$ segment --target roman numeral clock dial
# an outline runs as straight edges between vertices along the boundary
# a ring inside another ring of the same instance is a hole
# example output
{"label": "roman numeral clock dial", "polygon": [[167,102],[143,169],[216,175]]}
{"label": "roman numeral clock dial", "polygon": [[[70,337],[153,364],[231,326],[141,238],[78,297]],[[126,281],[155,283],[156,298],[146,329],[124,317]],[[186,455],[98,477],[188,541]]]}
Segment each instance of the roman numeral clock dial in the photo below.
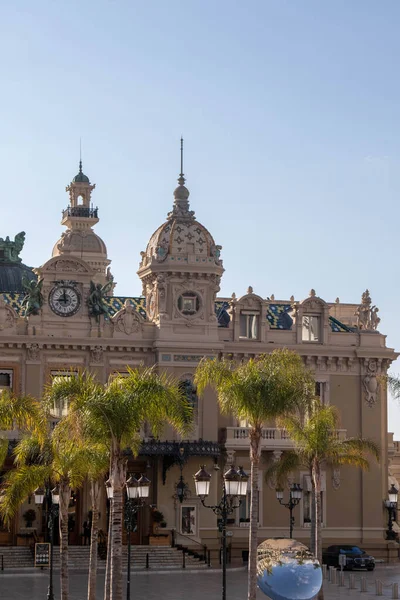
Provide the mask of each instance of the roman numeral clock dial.
{"label": "roman numeral clock dial", "polygon": [[53,312],[58,315],[67,317],[76,314],[80,307],[81,300],[78,292],[74,287],[66,285],[58,285],[52,289],[49,295],[49,305]]}

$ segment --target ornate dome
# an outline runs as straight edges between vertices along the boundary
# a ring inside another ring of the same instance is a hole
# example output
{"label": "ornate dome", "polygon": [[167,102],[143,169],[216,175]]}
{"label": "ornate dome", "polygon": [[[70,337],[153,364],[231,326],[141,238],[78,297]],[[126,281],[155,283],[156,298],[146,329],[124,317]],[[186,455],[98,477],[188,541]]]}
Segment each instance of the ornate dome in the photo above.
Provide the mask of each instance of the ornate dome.
{"label": "ornate dome", "polygon": [[68,230],[63,233],[60,239],[54,246],[52,256],[56,256],[60,254],[69,253],[81,255],[89,254],[98,254],[107,256],[107,249],[105,244],[101,238],[95,234],[92,229],[82,230]]}
{"label": "ornate dome", "polygon": [[77,175],[73,178],[72,182],[75,183],[90,183],[89,179],[82,171],[82,161],[80,161],[79,166],[79,171]]}
{"label": "ornate dome", "polygon": [[163,262],[167,259],[177,264],[187,262],[191,255],[190,262],[222,264],[220,257],[221,246],[216,245],[212,236],[206,228],[195,219],[194,212],[189,210],[189,190],[184,186],[185,180],[182,174],[178,179],[179,185],[174,192],[174,204],[173,209],[168,215],[167,221],[157,229],[151,237],[143,256],[142,267],[154,261]]}
{"label": "ornate dome", "polygon": [[6,263],[0,262],[0,292],[19,293],[24,293],[25,291],[22,281],[26,281],[36,280],[36,277],[32,270],[32,269],[21,263],[20,264],[10,263]]}

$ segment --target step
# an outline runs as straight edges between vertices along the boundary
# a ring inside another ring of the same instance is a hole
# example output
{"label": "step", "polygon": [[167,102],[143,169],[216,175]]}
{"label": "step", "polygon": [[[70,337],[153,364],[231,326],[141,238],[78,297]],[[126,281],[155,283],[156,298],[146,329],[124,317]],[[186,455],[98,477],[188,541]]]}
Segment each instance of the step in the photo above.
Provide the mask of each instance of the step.
{"label": "step", "polygon": [[[146,555],[148,554],[150,568],[182,568],[182,552],[174,548],[169,547],[143,546],[131,546],[131,567],[133,570],[138,569],[144,569],[146,566]],[[5,546],[0,548],[0,569],[2,560],[4,569],[34,567],[34,560],[30,547],[15,547]],[[90,546],[70,546],[68,549],[68,561],[70,569],[88,569],[89,565],[90,551]],[[204,562],[192,556],[185,554],[185,560],[186,566],[192,568],[202,568],[206,566]],[[59,547],[55,547],[54,552],[53,563],[55,568],[59,568],[60,560]],[[122,554],[122,559],[123,567],[126,568],[127,564],[127,547],[123,545]],[[99,568],[105,568],[105,560],[98,558],[98,564]]]}

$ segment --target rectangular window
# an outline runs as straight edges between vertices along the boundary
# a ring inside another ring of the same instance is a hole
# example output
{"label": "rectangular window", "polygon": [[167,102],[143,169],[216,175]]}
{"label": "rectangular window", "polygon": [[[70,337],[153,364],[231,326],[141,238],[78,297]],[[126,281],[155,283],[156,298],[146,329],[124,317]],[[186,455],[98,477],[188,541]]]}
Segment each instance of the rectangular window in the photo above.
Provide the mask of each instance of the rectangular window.
{"label": "rectangular window", "polygon": [[195,506],[181,506],[181,523],[180,532],[185,535],[197,535],[197,510]]}
{"label": "rectangular window", "polygon": [[258,339],[258,324],[259,314],[257,313],[246,311],[242,311],[240,315],[240,337],[248,339]]}
{"label": "rectangular window", "polygon": [[326,381],[317,381],[315,387],[315,395],[320,398],[320,400],[323,405],[327,405],[329,404],[329,400],[328,393],[329,389],[328,382]]}
{"label": "rectangular window", "polygon": [[[301,504],[301,522],[302,526],[307,528],[311,526],[312,493],[311,475],[303,475],[302,479],[303,481],[303,492]],[[321,490],[320,495],[321,517],[321,522],[324,527],[325,525],[325,519],[326,509],[325,505],[326,497],[326,472],[321,472]]]}
{"label": "rectangular window", "polygon": [[302,341],[315,342],[320,342],[320,317],[311,315],[304,315],[302,321]]}
{"label": "rectangular window", "polygon": [[[250,515],[251,497],[251,493],[248,489],[247,495],[241,499],[241,503],[238,510],[239,512],[239,526],[244,527],[249,526]],[[259,503],[260,499],[259,490],[256,493],[258,497],[258,511],[257,520],[259,523],[259,518],[260,508]]]}
{"label": "rectangular window", "polygon": [[13,385],[13,370],[5,370],[1,369],[0,372],[0,393],[5,390],[7,390],[12,391]]}
{"label": "rectangular window", "polygon": [[[311,527],[311,514],[312,492],[310,491],[303,491],[303,527]],[[324,495],[323,497],[324,492],[320,491],[321,513],[321,523],[324,524],[324,512],[323,507]]]}
{"label": "rectangular window", "polygon": [[[60,418],[63,416],[67,415],[68,411],[68,399],[64,398],[59,404],[58,406],[54,406],[52,413],[54,417]],[[63,379],[69,379],[72,377],[76,377],[77,372],[71,371],[57,371],[59,370],[50,372],[52,383],[58,380]]]}

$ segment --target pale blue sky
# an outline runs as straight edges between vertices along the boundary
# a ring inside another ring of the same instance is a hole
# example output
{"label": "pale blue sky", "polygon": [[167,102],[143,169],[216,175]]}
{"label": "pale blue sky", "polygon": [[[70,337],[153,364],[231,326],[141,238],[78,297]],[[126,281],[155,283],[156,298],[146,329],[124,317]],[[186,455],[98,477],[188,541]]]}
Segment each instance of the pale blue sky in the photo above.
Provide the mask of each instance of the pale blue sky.
{"label": "pale blue sky", "polygon": [[[27,231],[23,260],[34,267],[46,261],[61,232],[59,217],[69,200],[63,188],[77,172],[80,136],[83,141],[84,170],[97,185],[93,201],[99,206],[101,220],[96,229],[107,245],[120,295],[139,295],[142,289],[136,274],[141,250],[169,210],[179,168],[179,136],[185,137],[185,170],[192,208],[222,246],[225,269],[221,293],[242,295],[250,284],[259,295],[303,299],[312,286],[327,301],[357,302],[367,286],[380,310],[382,332],[388,333],[387,343],[400,350],[400,329],[397,317],[399,292],[396,237],[400,210],[399,79],[398,75],[400,4],[397,0],[337,0],[333,2],[317,0],[155,0],[147,2],[132,0],[70,0],[66,2],[20,0],[2,4],[0,11],[1,90],[0,101],[0,169],[2,184],[1,236]],[[390,427],[400,439],[400,410],[392,406]]]}

